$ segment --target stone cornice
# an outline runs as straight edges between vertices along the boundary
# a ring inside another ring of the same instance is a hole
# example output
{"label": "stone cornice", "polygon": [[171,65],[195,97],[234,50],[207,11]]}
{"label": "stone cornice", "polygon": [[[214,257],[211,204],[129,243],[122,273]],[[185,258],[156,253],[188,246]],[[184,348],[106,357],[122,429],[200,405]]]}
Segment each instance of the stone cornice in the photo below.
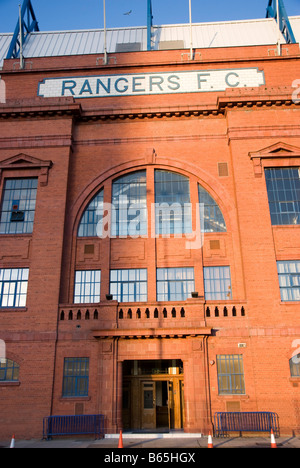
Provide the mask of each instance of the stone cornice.
{"label": "stone cornice", "polygon": [[[255,108],[259,109],[263,108],[280,107],[297,108],[300,104],[300,100],[293,99],[294,88],[285,87],[269,88],[263,86],[259,88],[249,88],[241,89],[233,88],[229,89],[222,95],[216,98],[215,102],[191,106],[187,105],[173,106],[149,107],[129,107],[123,108],[112,105],[109,107],[100,107],[99,100],[95,100],[97,107],[83,107],[82,101],[78,102],[73,97],[57,98],[37,98],[29,100],[12,101],[0,106],[0,119],[40,118],[63,117],[69,116],[83,122],[123,120],[127,119],[131,120],[171,118],[192,118],[224,116],[228,110],[246,108]],[[137,102],[135,99],[131,102]]]}
{"label": "stone cornice", "polygon": [[4,119],[13,118],[17,119],[22,118],[51,117],[59,117],[79,115],[81,111],[81,107],[79,103],[75,102],[73,98],[67,98],[49,98],[45,99],[41,98],[14,100],[7,101],[5,104],[0,104],[0,119]]}

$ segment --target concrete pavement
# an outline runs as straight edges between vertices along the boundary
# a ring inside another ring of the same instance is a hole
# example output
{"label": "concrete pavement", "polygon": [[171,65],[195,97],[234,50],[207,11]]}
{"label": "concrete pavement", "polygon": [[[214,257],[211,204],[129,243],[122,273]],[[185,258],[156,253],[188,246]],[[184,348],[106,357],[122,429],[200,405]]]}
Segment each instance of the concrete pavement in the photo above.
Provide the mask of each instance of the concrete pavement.
{"label": "concrete pavement", "polygon": [[[123,434],[123,445],[124,451],[134,449],[161,449],[165,452],[170,451],[187,449],[189,451],[193,449],[207,448],[208,442],[208,437],[204,436],[189,434],[188,436],[184,434],[168,437],[164,434],[153,434],[141,435]],[[49,441],[43,440],[21,440],[15,439],[15,448],[95,448],[102,449],[106,452],[118,448],[119,436],[115,435],[114,437],[107,438],[100,440],[95,440],[91,438],[77,437],[79,438],[60,438],[56,437]],[[213,438],[213,448],[271,448],[271,440],[269,436],[257,437],[250,437],[245,436],[241,437]],[[277,448],[300,448],[300,437],[287,436],[276,438],[276,442]],[[11,441],[0,441],[0,448],[9,448]]]}

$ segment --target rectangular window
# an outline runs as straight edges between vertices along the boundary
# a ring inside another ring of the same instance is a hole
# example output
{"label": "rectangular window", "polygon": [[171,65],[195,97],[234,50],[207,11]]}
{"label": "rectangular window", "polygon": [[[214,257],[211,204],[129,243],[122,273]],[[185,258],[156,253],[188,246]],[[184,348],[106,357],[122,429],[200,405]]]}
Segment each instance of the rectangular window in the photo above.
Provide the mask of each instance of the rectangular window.
{"label": "rectangular window", "polygon": [[194,268],[190,267],[184,268],[157,268],[157,301],[183,301],[187,299],[195,289],[194,280]]}
{"label": "rectangular window", "polygon": [[101,270],[96,270],[92,271],[88,270],[89,271],[76,271],[75,274],[74,300],[74,303],[100,303],[100,294],[101,274]]}
{"label": "rectangular window", "polygon": [[26,306],[27,292],[29,269],[0,269],[0,308],[18,308]]}
{"label": "rectangular window", "polygon": [[1,207],[0,220],[0,234],[19,234],[32,233],[34,220],[38,179],[36,178],[27,178],[25,179],[9,179],[5,180]]}
{"label": "rectangular window", "polygon": [[218,388],[220,395],[233,394],[245,394],[244,370],[243,367],[243,355],[218,355],[217,358]]}
{"label": "rectangular window", "polygon": [[84,397],[88,396],[89,382],[89,358],[65,358],[64,363],[63,385],[62,396],[65,397]]}
{"label": "rectangular window", "polygon": [[281,301],[300,301],[300,261],[278,261],[277,266],[279,281],[281,296]]}
{"label": "rectangular window", "polygon": [[214,267],[204,267],[204,276],[205,300],[232,300],[231,283],[231,275],[229,266],[216,266]]}
{"label": "rectangular window", "polygon": [[265,173],[267,188],[270,211],[272,225],[300,225],[300,169],[297,167],[290,167],[288,168],[275,168],[265,169]]}
{"label": "rectangular window", "polygon": [[119,302],[143,302],[147,301],[147,269],[125,269],[123,270],[111,270],[110,275],[110,292],[113,296],[113,299]]}

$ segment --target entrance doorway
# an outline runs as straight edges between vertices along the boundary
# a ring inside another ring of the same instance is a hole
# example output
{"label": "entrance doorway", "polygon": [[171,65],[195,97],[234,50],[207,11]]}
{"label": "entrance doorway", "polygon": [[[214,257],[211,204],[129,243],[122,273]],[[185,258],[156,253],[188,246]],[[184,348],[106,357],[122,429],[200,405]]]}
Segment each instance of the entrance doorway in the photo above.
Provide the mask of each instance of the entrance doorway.
{"label": "entrance doorway", "polygon": [[123,366],[123,425],[124,429],[156,430],[165,431],[182,428],[184,423],[184,394],[183,371],[182,362],[178,360],[160,360],[158,361],[126,361]]}
{"label": "entrance doorway", "polygon": [[153,429],[160,428],[166,430],[170,428],[170,411],[168,389],[169,385],[169,381],[143,381],[141,384],[141,393],[142,391],[141,400],[142,406],[141,419],[142,417],[141,423],[142,429]]}

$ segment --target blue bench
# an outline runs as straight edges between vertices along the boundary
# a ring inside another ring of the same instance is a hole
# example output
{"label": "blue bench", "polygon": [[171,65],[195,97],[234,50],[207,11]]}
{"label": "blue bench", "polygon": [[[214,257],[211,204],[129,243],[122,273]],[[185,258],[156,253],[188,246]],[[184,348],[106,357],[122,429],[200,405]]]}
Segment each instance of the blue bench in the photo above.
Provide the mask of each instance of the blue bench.
{"label": "blue bench", "polygon": [[270,433],[272,428],[275,437],[279,437],[279,428],[278,415],[273,412],[218,412],[214,414],[214,433],[216,437],[225,436],[233,432],[266,432]]}
{"label": "blue bench", "polygon": [[73,416],[69,415],[57,416],[50,416],[43,419],[43,438],[49,440],[54,436],[89,435],[94,435],[95,439],[99,439],[104,437],[104,415],[96,415],[79,415]]}

